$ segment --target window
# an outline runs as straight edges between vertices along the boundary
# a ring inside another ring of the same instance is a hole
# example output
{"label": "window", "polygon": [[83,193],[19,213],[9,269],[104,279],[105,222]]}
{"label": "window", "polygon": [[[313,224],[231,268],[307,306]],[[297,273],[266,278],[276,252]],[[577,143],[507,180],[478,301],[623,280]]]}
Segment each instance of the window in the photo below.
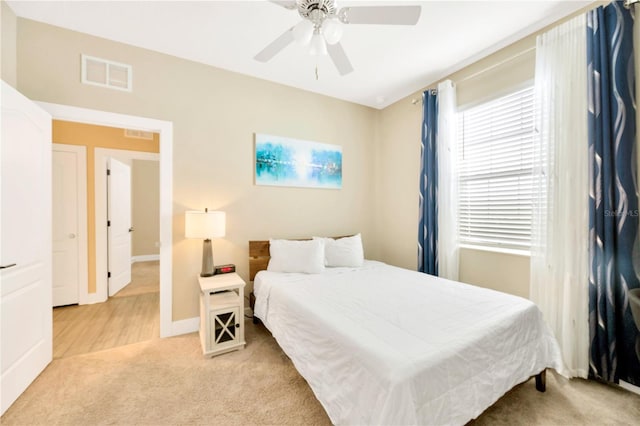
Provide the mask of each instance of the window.
{"label": "window", "polygon": [[531,241],[533,144],[534,136],[534,97],[533,86],[458,113],[459,151],[459,222],[460,242],[464,244],[523,250],[529,250]]}

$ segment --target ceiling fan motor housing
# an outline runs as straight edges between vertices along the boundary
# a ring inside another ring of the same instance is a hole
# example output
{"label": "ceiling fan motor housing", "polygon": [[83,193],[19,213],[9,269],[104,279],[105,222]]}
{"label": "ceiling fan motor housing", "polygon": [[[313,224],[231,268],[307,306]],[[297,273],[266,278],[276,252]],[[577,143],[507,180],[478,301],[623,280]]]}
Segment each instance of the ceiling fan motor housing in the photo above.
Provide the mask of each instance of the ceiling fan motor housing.
{"label": "ceiling fan motor housing", "polygon": [[303,18],[308,19],[317,24],[329,16],[335,16],[337,12],[336,1],[334,0],[297,0],[297,8],[299,13]]}

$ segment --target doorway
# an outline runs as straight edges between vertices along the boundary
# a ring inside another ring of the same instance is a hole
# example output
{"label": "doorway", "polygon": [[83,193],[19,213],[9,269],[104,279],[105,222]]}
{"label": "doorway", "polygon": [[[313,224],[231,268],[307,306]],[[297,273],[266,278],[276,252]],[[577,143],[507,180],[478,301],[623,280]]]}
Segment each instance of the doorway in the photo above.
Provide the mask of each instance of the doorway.
{"label": "doorway", "polygon": [[[122,288],[123,281],[118,277],[121,273],[122,268],[128,267],[123,262],[131,263],[129,251],[126,258],[116,262],[116,269],[111,270],[114,258],[118,255],[118,251],[114,254],[110,253],[110,247],[117,248],[115,244],[110,244],[110,232],[119,224],[113,223],[111,227],[106,226],[112,218],[109,214],[109,190],[111,177],[108,173],[120,174],[120,172],[110,171],[110,163],[115,159],[118,169],[125,165],[133,169],[139,161],[159,162],[158,176],[153,184],[158,192],[156,200],[161,203],[162,186],[161,188],[162,174],[161,165],[162,153],[146,152],[122,149],[96,148],[94,152],[95,162],[95,278],[96,293],[103,302]],[[158,223],[160,230],[151,244],[157,249],[153,252],[143,253],[147,255],[162,255],[162,222],[161,218],[162,206],[154,210],[154,223]],[[121,229],[120,239],[132,234],[137,238],[137,233],[144,230],[133,221],[133,227],[127,223],[119,225]],[[166,260],[161,259],[160,265],[161,271]],[[139,197],[140,190],[130,189]],[[127,232],[131,226],[133,232]],[[124,279],[124,284],[128,283],[127,279]],[[161,298],[164,290],[161,288]],[[140,253],[131,253],[135,256]],[[116,185],[123,186],[121,182]],[[150,220],[147,215],[145,220]]]}
{"label": "doorway", "polygon": [[[172,164],[173,126],[171,122],[70,106],[41,102],[36,103],[51,114],[54,119],[65,120],[75,122],[134,129],[159,133],[160,137],[160,271],[160,337],[168,337],[197,330],[197,319],[173,321],[172,316],[172,207],[173,202],[172,193]],[[80,291],[80,303],[97,303],[106,300],[106,282],[103,288],[96,287],[95,292],[90,292],[86,289]]]}
{"label": "doorway", "polygon": [[[89,248],[89,256],[96,266],[104,263],[101,258],[102,253],[107,254],[106,263],[108,267],[106,298],[93,305],[69,306],[54,309],[53,318],[54,339],[53,344],[53,357],[58,358],[105,349],[160,337],[160,322],[159,295],[160,199],[158,137],[154,135],[149,141],[129,140],[125,129],[68,122],[53,121],[54,139],[85,145],[72,147],[85,149],[94,162],[87,176],[92,193],[90,197],[89,208],[84,214],[93,225],[87,232],[93,241]],[[143,256],[133,257],[132,242],[135,228],[144,231],[150,242],[146,241],[147,250]],[[76,241],[71,236],[76,228],[60,226],[64,244]],[[63,170],[72,171],[73,155],[68,160],[63,154],[59,161]],[[146,149],[150,152],[103,148],[97,146],[128,147]],[[139,203],[133,202],[142,195],[156,194]],[[99,288],[101,280],[94,276],[91,284]],[[73,197],[67,196],[62,199],[73,206]],[[59,225],[74,221],[61,214],[65,219]],[[134,205],[142,212],[134,214]],[[106,231],[107,239],[99,238]],[[65,176],[64,171],[57,175]],[[107,199],[104,203],[95,202]],[[71,205],[69,210],[76,211]]]}

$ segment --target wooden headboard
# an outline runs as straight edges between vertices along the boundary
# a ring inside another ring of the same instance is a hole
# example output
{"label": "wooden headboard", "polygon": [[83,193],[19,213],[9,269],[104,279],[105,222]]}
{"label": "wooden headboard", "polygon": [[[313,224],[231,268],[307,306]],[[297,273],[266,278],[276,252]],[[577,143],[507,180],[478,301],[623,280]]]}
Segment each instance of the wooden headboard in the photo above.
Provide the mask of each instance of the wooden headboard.
{"label": "wooden headboard", "polygon": [[254,281],[255,275],[262,270],[266,270],[270,259],[269,244],[269,240],[265,241],[249,241],[249,277],[250,281]]}
{"label": "wooden headboard", "polygon": [[[249,241],[249,280],[254,281],[255,276],[259,271],[266,270],[270,259],[269,242],[268,240],[264,241]],[[344,234],[343,236],[333,237],[335,239],[345,238]],[[304,240],[309,240],[310,238],[304,239],[295,239],[299,241]]]}

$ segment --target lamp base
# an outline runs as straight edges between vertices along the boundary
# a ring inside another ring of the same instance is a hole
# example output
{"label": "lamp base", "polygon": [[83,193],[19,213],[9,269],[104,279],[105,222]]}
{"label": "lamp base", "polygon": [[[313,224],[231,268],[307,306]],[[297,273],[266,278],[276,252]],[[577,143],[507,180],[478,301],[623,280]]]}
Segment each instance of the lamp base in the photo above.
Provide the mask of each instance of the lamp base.
{"label": "lamp base", "polygon": [[200,276],[203,277],[209,277],[214,275],[214,268],[212,250],[212,244],[211,239],[205,239],[203,245],[202,270]]}

